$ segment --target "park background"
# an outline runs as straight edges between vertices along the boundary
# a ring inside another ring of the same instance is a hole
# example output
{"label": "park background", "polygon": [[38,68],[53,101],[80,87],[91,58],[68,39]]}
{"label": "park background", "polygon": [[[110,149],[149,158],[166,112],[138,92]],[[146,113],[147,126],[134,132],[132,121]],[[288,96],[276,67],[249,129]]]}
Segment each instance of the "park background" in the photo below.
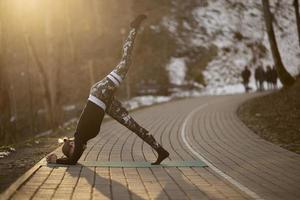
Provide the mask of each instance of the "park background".
{"label": "park background", "polygon": [[[139,33],[133,55],[133,62],[127,78],[117,95],[129,107],[136,107],[129,103],[134,100],[139,105],[146,101],[156,101],[158,97],[164,101],[170,100],[170,97],[203,95],[208,94],[225,94],[243,91],[240,74],[245,65],[249,66],[252,72],[259,65],[274,65],[264,21],[261,1],[250,1],[226,0],[222,1],[190,0],[122,0],[54,0],[0,0],[0,7],[0,107],[1,111],[0,122],[0,145],[10,144],[45,133],[61,129],[71,120],[78,117],[86,101],[91,85],[105,76],[119,61],[121,54],[121,47],[129,28],[130,21],[140,13],[148,14],[148,18]],[[292,76],[298,76],[300,69],[300,53],[297,26],[293,1],[279,1],[270,1],[270,5],[275,33],[284,66]],[[255,90],[253,75],[249,84]]]}

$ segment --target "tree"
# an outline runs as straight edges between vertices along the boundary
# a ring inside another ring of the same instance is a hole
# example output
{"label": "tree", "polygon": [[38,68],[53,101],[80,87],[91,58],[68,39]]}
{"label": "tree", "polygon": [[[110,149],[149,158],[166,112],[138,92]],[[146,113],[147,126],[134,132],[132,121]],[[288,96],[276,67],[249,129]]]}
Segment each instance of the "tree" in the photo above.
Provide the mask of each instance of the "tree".
{"label": "tree", "polygon": [[7,69],[5,60],[7,55],[7,49],[6,38],[8,34],[6,28],[5,30],[4,17],[4,7],[3,2],[0,2],[0,140],[4,143],[10,143],[16,141],[16,132],[14,124],[12,120],[11,120],[13,115],[11,111],[12,111],[11,106],[12,108],[11,101],[9,87],[9,81],[7,77]]}
{"label": "tree", "polygon": [[9,89],[4,69],[3,54],[0,54],[0,105],[0,114],[1,112],[0,121],[0,140],[4,143],[10,143],[16,141],[16,133],[12,123],[11,122],[12,117],[11,108],[11,102],[10,100]]}
{"label": "tree", "polygon": [[3,62],[1,62],[0,67],[0,93],[0,110],[1,114],[0,119],[0,139],[6,143],[14,142],[16,139],[15,134],[16,133],[12,131],[10,120],[12,116],[10,107],[10,99],[9,92],[6,81],[4,71],[2,70],[3,68]]}
{"label": "tree", "polygon": [[272,15],[270,11],[269,0],[262,0],[263,10],[265,23],[269,40],[270,45],[272,54],[275,64],[276,70],[278,73],[279,78],[282,83],[285,87],[291,86],[295,81],[295,79],[289,74],[287,70],[286,70],[281,58],[280,53],[278,49],[277,43],[274,31],[272,21],[273,23],[272,16]]}
{"label": "tree", "polygon": [[64,19],[66,30],[66,39],[69,46],[70,53],[71,59],[71,63],[73,66],[76,62],[77,57],[76,55],[77,53],[75,47],[74,40],[74,36],[72,28],[72,20],[70,12],[70,0],[65,0],[64,2],[63,0],[64,8]]}
{"label": "tree", "polygon": [[300,46],[300,19],[299,8],[299,4],[298,0],[294,0],[293,5],[294,5],[296,20],[297,28],[298,32],[298,36],[299,48]]}
{"label": "tree", "polygon": [[[53,85],[53,80],[51,81],[45,69],[45,67],[41,60],[40,60],[38,56],[37,51],[30,38],[28,36],[27,38],[27,44],[28,50],[31,54],[33,59],[37,66],[39,71],[42,78],[42,84],[44,91],[44,98],[46,106],[46,108],[48,112],[49,122],[51,127],[54,128],[58,127],[59,123],[59,94],[59,89]],[[55,74],[57,78],[59,74],[60,73],[58,69]],[[58,81],[58,79],[56,83],[60,82]]]}

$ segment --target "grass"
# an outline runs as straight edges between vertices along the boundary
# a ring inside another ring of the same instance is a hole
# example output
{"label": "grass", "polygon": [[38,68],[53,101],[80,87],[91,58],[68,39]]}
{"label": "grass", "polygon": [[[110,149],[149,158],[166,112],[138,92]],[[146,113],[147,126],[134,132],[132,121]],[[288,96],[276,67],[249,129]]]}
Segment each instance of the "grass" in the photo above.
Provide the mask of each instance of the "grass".
{"label": "grass", "polygon": [[294,152],[300,154],[300,78],[298,78],[296,82],[293,86],[289,88],[285,88],[270,94],[253,99],[249,100],[238,109],[238,114],[242,121],[251,129],[261,137],[286,149]]}

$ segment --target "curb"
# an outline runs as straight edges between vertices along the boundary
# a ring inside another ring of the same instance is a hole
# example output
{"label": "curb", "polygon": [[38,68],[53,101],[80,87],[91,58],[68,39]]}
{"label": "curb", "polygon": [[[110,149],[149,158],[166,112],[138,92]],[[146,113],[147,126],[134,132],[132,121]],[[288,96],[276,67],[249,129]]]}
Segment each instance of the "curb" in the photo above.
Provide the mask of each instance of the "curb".
{"label": "curb", "polygon": [[42,159],[24,174],[20,177],[8,187],[0,197],[0,200],[5,200],[10,199],[10,198],[20,187],[25,182],[42,166],[42,162],[43,163],[45,158],[42,158]]}

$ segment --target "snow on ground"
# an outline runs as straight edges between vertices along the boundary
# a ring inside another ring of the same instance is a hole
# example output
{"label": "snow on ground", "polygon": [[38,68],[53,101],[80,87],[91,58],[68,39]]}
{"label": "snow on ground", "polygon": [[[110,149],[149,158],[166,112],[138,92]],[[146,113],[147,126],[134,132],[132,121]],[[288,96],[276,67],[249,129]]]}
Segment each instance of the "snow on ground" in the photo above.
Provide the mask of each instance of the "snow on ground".
{"label": "snow on ground", "polygon": [[8,156],[10,153],[9,151],[1,151],[0,154],[0,159]]}
{"label": "snow on ground", "polygon": [[173,57],[170,59],[170,63],[169,63],[166,68],[169,73],[170,84],[171,83],[177,85],[181,85],[184,83],[187,69],[186,64],[184,58],[177,58]]}
{"label": "snow on ground", "polygon": [[0,159],[6,157],[10,155],[10,153],[17,151],[14,149],[16,148],[10,147],[1,147],[0,152]]}
{"label": "snow on ground", "polygon": [[231,94],[244,93],[245,91],[244,86],[241,84],[231,84],[233,85],[228,85],[216,87],[212,87],[210,86],[206,87],[202,94],[205,95],[216,95]]}
{"label": "snow on ground", "polygon": [[[138,109],[138,108],[157,104],[171,101],[172,100],[180,98],[186,98],[197,97],[207,95],[219,95],[230,94],[243,93],[245,92],[244,88],[242,84],[235,84],[231,85],[227,85],[222,87],[207,87],[202,89],[184,90],[179,90],[169,96],[154,96],[150,95],[146,96],[141,96],[135,97],[129,100],[124,102],[123,105],[129,110]],[[254,83],[249,85],[255,92],[256,89],[256,88]]]}
{"label": "snow on ground", "polygon": [[149,106],[154,104],[166,102],[171,100],[173,98],[169,96],[155,96],[149,95],[147,96],[141,96],[135,97],[123,103],[125,107],[129,110],[131,110],[146,106]]}

